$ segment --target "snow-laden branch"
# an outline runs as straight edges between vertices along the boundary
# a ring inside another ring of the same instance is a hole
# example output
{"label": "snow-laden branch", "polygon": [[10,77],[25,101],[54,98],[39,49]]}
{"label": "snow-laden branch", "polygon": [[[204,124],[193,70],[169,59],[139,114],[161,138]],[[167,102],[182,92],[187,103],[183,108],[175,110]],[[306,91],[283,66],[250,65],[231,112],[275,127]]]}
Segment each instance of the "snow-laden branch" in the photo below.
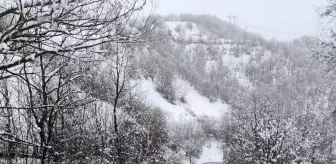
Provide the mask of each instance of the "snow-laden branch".
{"label": "snow-laden branch", "polygon": [[35,143],[21,139],[17,137],[10,133],[8,133],[4,131],[0,131],[0,141],[8,142],[10,143],[14,143],[26,145],[32,146],[43,147],[48,149],[52,149],[52,147],[50,146],[43,146],[36,143]]}
{"label": "snow-laden branch", "polygon": [[14,19],[11,21],[5,21],[0,29],[0,55],[4,55],[9,59],[15,57],[13,60],[6,61],[0,65],[0,70],[6,70],[15,67],[24,63],[32,62],[36,58],[47,55],[52,54],[67,56],[65,54],[92,48],[108,42],[123,43],[137,43],[142,42],[143,31],[132,31],[132,33],[124,33],[128,21],[134,12],[141,10],[146,1],[142,0],[131,0],[126,3],[118,0],[85,0],[81,1],[73,0],[49,0],[44,2],[36,1],[30,1],[20,6],[20,4],[13,4],[4,11],[0,13],[0,20],[6,20],[10,14]]}

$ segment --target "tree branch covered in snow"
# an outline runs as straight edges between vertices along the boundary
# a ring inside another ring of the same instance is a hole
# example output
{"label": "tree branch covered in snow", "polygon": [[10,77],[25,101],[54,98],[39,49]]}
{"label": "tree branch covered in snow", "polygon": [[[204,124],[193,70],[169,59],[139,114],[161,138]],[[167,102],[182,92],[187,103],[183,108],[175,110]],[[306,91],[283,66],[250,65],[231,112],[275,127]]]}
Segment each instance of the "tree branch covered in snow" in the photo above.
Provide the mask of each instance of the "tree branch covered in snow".
{"label": "tree branch covered in snow", "polygon": [[83,52],[89,49],[95,51],[97,46],[107,42],[130,43],[140,42],[145,40],[143,35],[147,28],[145,24],[140,30],[131,32],[126,34],[124,30],[127,29],[127,23],[134,13],[142,9],[146,2],[145,0],[134,0],[125,2],[116,0],[85,0],[81,1],[75,0],[59,0],[37,1],[30,1],[20,0],[17,2],[9,2],[1,5],[0,16],[1,25],[0,32],[0,54],[6,58],[0,58],[0,70],[5,70],[33,61],[41,56],[51,55],[52,54],[63,55],[67,57],[73,57],[72,53],[77,52]]}

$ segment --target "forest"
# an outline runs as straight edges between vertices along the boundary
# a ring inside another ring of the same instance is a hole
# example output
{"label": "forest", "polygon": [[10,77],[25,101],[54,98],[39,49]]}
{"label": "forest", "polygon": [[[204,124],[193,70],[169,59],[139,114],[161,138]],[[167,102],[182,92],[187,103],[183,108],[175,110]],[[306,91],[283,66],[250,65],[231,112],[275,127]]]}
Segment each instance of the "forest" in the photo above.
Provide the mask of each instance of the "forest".
{"label": "forest", "polygon": [[230,164],[329,164],[336,163],[336,43],[336,1],[332,0],[322,11],[316,14],[329,25],[324,28],[321,37],[305,36],[289,41],[279,41],[275,39],[267,39],[261,35],[244,29],[233,23],[212,15],[181,14],[161,15],[154,12],[147,15],[142,14],[149,2],[145,0],[0,0],[0,163],[7,164],[203,164],[208,162]]}

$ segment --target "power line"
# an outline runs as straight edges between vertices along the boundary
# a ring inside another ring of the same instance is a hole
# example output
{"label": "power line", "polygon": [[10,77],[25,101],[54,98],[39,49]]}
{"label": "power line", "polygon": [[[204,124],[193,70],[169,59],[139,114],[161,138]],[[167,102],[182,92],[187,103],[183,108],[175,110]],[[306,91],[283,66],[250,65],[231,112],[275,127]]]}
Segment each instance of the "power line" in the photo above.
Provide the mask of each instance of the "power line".
{"label": "power line", "polygon": [[267,28],[259,26],[257,26],[241,21],[240,20],[238,24],[238,20],[239,18],[237,16],[229,14],[227,17],[230,24],[234,25],[238,25],[240,24],[245,27],[245,33],[248,27],[251,28],[258,29],[264,31],[266,31],[274,33],[286,35],[293,36],[293,35],[296,36],[303,36],[308,34],[289,32],[283,31],[282,31],[274,29]]}
{"label": "power line", "polygon": [[289,35],[301,36],[308,35],[306,34],[300,33],[288,32],[277,30],[263,27],[257,26],[244,22],[240,21],[241,24],[244,24],[246,30],[246,27],[248,27],[261,30],[275,33]]}

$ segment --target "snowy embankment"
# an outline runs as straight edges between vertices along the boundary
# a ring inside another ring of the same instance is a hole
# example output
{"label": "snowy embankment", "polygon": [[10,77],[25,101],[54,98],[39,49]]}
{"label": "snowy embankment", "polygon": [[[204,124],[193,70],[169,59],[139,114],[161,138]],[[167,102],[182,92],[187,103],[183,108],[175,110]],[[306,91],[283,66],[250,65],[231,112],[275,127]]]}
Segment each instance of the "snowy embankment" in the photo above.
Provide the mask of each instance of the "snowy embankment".
{"label": "snowy embankment", "polygon": [[203,96],[185,81],[180,79],[176,80],[175,84],[176,92],[177,96],[179,97],[183,96],[185,98],[185,102],[180,102],[178,99],[175,104],[170,103],[164,98],[163,98],[161,94],[155,90],[156,85],[151,81],[143,79],[137,82],[138,86],[138,92],[145,101],[149,106],[158,107],[168,114],[177,119],[182,116],[189,118],[196,117],[202,115],[207,115],[219,118],[222,114],[228,111],[229,107],[227,104],[223,103],[219,100],[212,102],[206,97]]}
{"label": "snowy embankment", "polygon": [[[229,110],[229,105],[223,103],[219,100],[212,102],[206,97],[203,96],[196,90],[187,82],[180,79],[176,80],[175,84],[176,92],[177,96],[182,96],[185,98],[185,102],[183,103],[177,100],[175,104],[170,103],[166,99],[162,97],[160,93],[155,90],[156,85],[151,81],[143,79],[137,81],[138,88],[138,92],[144,99],[147,104],[154,107],[158,107],[171,116],[170,120],[178,119],[182,117],[189,119],[202,115],[207,115],[212,116],[218,118],[223,114]],[[222,153],[219,142],[215,141],[209,141],[209,144],[204,145],[202,154],[198,160],[197,160],[196,164],[202,164],[206,162],[222,162]]]}

